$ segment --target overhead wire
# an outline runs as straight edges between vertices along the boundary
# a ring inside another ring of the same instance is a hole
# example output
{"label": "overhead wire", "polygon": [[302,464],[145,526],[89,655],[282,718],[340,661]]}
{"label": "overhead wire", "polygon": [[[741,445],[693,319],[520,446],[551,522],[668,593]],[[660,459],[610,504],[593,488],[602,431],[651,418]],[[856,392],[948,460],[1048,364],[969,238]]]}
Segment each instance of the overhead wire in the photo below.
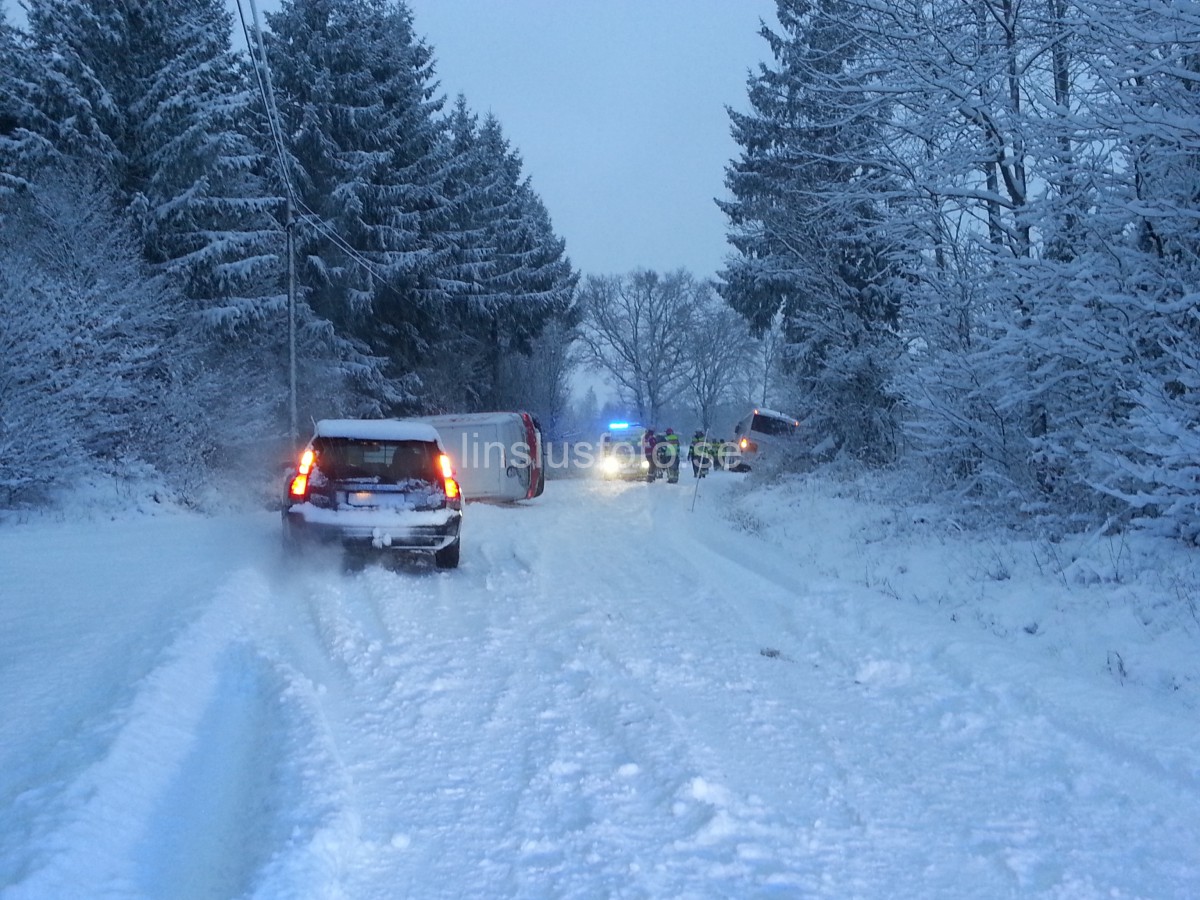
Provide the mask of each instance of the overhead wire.
{"label": "overhead wire", "polygon": [[[255,39],[252,41],[241,0],[236,0],[243,33],[251,63],[264,107],[268,126],[275,149],[281,177],[289,199],[294,205],[296,200],[286,160],[286,152],[273,99],[273,92],[269,91],[264,80],[264,74],[255,56],[254,47],[258,46],[260,55],[265,59],[265,51],[262,47],[261,33],[255,21]],[[269,71],[265,74],[269,77]]]}
{"label": "overhead wire", "polygon": [[[289,174],[286,149],[279,115],[270,81],[270,73],[254,0],[250,0],[254,19],[254,38],[253,43],[241,0],[236,0],[242,29],[251,63],[265,111],[268,125],[278,162],[282,181],[292,208],[301,212],[307,223],[326,238],[383,285],[388,285],[387,279],[375,269],[374,265],[344,239],[315,212],[297,197]],[[257,59],[254,50],[255,46],[259,49]]]}

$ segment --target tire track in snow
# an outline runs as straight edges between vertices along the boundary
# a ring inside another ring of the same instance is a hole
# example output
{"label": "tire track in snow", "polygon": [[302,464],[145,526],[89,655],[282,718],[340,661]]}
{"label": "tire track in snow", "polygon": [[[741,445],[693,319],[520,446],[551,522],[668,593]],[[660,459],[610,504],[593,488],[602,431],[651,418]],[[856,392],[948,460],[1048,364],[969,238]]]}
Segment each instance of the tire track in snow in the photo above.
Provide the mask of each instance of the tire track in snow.
{"label": "tire track in snow", "polygon": [[86,896],[236,896],[249,890],[266,860],[257,850],[285,837],[289,827],[274,815],[276,781],[286,776],[278,751],[289,728],[286,711],[279,708],[280,680],[252,646],[243,610],[269,593],[263,573],[247,570],[233,576],[217,589],[209,608],[179,636],[161,662],[142,679],[103,756],[78,774],[69,792],[75,798],[70,812],[60,817],[44,844],[52,850],[6,897]]}
{"label": "tire track in snow", "polygon": [[[759,801],[734,799],[706,774],[713,772],[705,734],[715,714],[724,729],[740,727],[742,704],[722,699],[745,686],[712,677],[713,651],[704,645],[716,640],[724,664],[728,642],[719,628],[715,636],[696,632],[688,609],[700,585],[690,561],[673,559],[656,535],[660,528],[659,498],[636,486],[628,490],[572,485],[596,502],[585,506],[581,498],[570,498],[548,532],[556,537],[537,549],[530,594],[559,615],[544,622],[531,614],[537,633],[551,635],[559,657],[555,666],[535,659],[531,671],[560,672],[543,719],[549,719],[553,736],[522,800],[517,827],[521,863],[516,891],[552,890],[572,896],[572,879],[582,861],[591,868],[590,890],[621,892],[632,882],[652,895],[678,895],[707,882],[717,893],[742,892],[772,863],[739,859],[706,866],[704,860],[736,810],[756,839],[776,842],[787,837],[753,822]],[[769,855],[746,843],[741,849],[750,857]],[[775,875],[787,882],[785,867],[776,867]],[[583,507],[591,517],[566,512]],[[718,706],[703,709],[715,696]]]}
{"label": "tire track in snow", "polygon": [[[446,864],[447,854],[438,849],[443,841],[470,845],[470,831],[487,833],[491,842],[506,834],[509,820],[488,810],[490,825],[464,829],[460,823],[480,818],[470,791],[471,769],[462,768],[475,726],[498,704],[493,668],[480,673],[474,661],[485,635],[512,631],[494,582],[507,569],[524,578],[519,563],[511,555],[483,566],[477,556],[454,572],[438,572],[420,563],[400,562],[396,572],[374,564],[350,575],[310,566],[289,581],[287,600],[300,615],[278,651],[312,686],[309,698],[332,771],[327,779],[341,784],[335,792],[341,830],[327,835],[328,848],[342,859],[339,889],[351,897],[389,897],[405,893],[405,870],[412,867],[412,891],[429,882],[429,868]],[[496,874],[482,875],[476,886],[483,892]],[[452,868],[448,876],[461,880],[464,872]]]}
{"label": "tire track in snow", "polygon": [[[659,857],[683,835],[693,834],[721,814],[695,765],[687,764],[695,737],[656,691],[654,677],[664,658],[686,654],[679,639],[668,633],[644,648],[645,611],[653,608],[655,593],[672,589],[680,573],[669,573],[648,589],[642,582],[656,555],[646,538],[655,520],[640,491],[625,498],[601,495],[599,514],[616,513],[632,524],[600,540],[573,501],[516,509],[472,508],[469,549],[458,573],[386,572],[373,567],[351,578],[316,581],[307,602],[319,604],[312,655],[328,657],[327,671],[313,663],[347,783],[368,786],[374,796],[348,795],[345,803],[358,812],[358,831],[342,837],[358,847],[351,894],[371,897],[382,877],[398,891],[447,880],[465,893],[534,894],[557,886],[568,894],[581,860],[596,871],[596,883],[617,891],[632,878],[670,889],[695,877],[684,859],[674,872]],[[619,565],[618,573],[598,569],[597,545]]]}
{"label": "tire track in snow", "polygon": [[[708,510],[727,485],[709,486],[699,512],[690,515],[688,486],[559,484],[541,502],[520,508],[470,508],[461,569],[445,573],[417,563],[344,574],[328,559],[283,575],[252,569],[222,583],[208,608],[138,688],[109,752],[71,786],[81,802],[77,816],[55,823],[59,853],[27,879],[22,896],[70,893],[83,875],[69,850],[96,839],[109,860],[100,882],[113,896],[145,894],[138,886],[188,883],[221,896],[710,896],[1093,895],[1114,885],[1136,889],[1139,870],[1176,865],[1198,843],[1194,821],[1162,815],[1157,797],[1192,787],[1182,748],[1168,748],[1161,764],[1131,753],[1095,720],[1017,685],[981,681],[976,648],[952,629],[926,632],[923,615],[865,590],[838,584],[729,527]],[[193,832],[212,835],[194,858],[155,869],[155,852]],[[135,797],[118,796],[135,771],[146,776]],[[208,870],[200,861],[223,856],[225,867]],[[1125,877],[1113,868],[1137,859]],[[194,785],[218,787],[208,799]]]}

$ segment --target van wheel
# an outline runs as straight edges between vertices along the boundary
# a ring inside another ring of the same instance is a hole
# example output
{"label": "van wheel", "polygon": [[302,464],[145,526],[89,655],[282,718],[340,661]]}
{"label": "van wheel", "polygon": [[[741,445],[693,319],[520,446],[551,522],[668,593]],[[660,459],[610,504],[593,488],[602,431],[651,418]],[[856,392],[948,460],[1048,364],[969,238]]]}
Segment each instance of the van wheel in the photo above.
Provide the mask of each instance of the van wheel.
{"label": "van wheel", "polygon": [[460,539],[456,539],[453,543],[442,549],[435,552],[434,557],[436,569],[452,569],[458,567],[460,558]]}

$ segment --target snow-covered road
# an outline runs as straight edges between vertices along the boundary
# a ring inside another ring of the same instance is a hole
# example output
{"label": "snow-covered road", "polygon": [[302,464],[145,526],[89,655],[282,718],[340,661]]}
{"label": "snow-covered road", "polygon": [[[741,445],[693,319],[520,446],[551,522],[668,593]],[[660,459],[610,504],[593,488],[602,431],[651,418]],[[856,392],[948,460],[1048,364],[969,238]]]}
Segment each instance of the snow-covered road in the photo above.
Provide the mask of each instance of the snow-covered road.
{"label": "snow-covered road", "polygon": [[4,897],[810,897],[1194,897],[1200,894],[1200,753],[1194,709],[1123,689],[828,572],[801,542],[778,544],[737,526],[722,513],[736,477],[708,479],[692,512],[692,486],[553,482],[541,500],[519,508],[469,507],[460,570],[440,573],[422,562],[344,573],[332,557],[284,566],[275,516],[142,518],[87,525],[34,523],[0,530],[0,894]]}

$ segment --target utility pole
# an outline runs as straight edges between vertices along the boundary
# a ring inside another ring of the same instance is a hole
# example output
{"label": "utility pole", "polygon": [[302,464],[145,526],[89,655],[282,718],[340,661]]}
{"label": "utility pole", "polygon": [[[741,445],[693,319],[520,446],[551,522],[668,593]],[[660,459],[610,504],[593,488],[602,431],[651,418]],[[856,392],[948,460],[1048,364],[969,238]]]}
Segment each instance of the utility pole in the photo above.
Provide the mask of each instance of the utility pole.
{"label": "utility pole", "polygon": [[295,276],[294,232],[295,219],[290,196],[287,202],[286,236],[287,240],[288,280],[287,290],[288,302],[289,403],[289,424],[293,450],[298,449],[299,437],[297,403],[296,325]]}
{"label": "utility pole", "polygon": [[[258,55],[258,62],[254,64],[258,75],[268,122],[278,157],[280,172],[287,194],[285,231],[286,236],[287,267],[289,402],[289,428],[293,451],[299,447],[299,436],[297,402],[296,329],[295,271],[294,248],[295,202],[285,156],[282,132],[280,128],[263,33],[255,0],[249,0]],[[247,50],[254,62],[254,48],[249,47],[249,40]],[[241,13],[241,0],[237,2]]]}

